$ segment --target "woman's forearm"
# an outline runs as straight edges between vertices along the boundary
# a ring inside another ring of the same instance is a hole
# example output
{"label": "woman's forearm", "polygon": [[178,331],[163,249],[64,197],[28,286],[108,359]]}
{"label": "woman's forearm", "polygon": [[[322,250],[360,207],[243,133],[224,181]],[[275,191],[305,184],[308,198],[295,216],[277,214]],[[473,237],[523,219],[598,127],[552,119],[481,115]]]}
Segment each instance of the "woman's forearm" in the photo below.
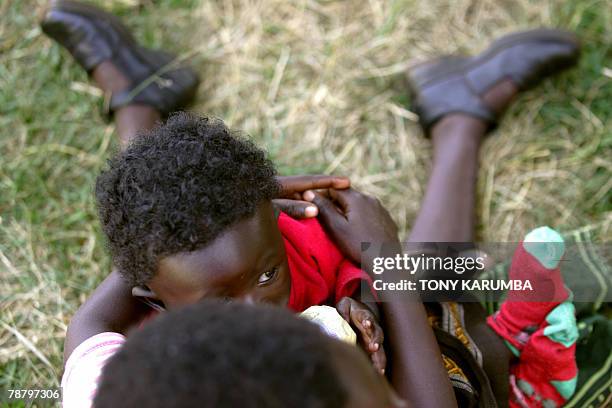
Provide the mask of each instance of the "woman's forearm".
{"label": "woman's forearm", "polygon": [[147,306],[132,295],[131,288],[123,280],[117,272],[113,271],[94,291],[84,304],[79,307],[69,324],[64,345],[64,363],[76,347],[90,337],[103,332],[115,332],[123,334],[134,324],[142,319],[150,310]]}
{"label": "woman's forearm", "polygon": [[[408,291],[393,293],[379,293],[387,347],[389,351],[390,373],[391,382],[399,394],[417,407],[457,407],[455,396],[441,356],[441,352],[432,329],[428,321],[427,314],[418,292]],[[373,256],[391,258],[402,252],[402,246],[397,242],[384,244],[375,252],[364,254],[364,259],[373,259]],[[386,270],[383,274],[377,275],[377,279],[381,279],[388,283],[398,282],[407,278],[405,272],[394,270]],[[372,246],[369,251],[376,251],[376,246]],[[365,267],[371,266],[374,262],[369,262]]]}
{"label": "woman's forearm", "polygon": [[432,330],[428,322],[424,306],[418,299],[408,299],[403,297],[395,296],[395,298],[383,301],[382,306],[386,335],[390,349],[391,375],[391,381],[398,394],[412,403],[415,407],[456,407],[457,405],[451,385],[441,357],[441,353]]}

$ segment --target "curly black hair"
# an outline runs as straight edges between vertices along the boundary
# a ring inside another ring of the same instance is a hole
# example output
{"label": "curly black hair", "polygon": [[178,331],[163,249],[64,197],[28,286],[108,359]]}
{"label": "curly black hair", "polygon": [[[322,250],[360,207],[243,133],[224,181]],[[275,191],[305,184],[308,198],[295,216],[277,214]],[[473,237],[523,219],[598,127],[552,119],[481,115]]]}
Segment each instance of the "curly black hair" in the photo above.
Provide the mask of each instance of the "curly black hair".
{"label": "curly black hair", "polygon": [[329,338],[311,323],[293,316],[290,312],[278,307],[208,300],[163,315],[140,330],[134,332],[104,367],[99,388],[93,404],[94,408],[187,407],[201,406],[253,408],[257,407],[336,408],[346,406],[348,395],[330,355],[330,342],[335,340]]}
{"label": "curly black hair", "polygon": [[166,123],[140,135],[126,150],[117,154],[109,160],[109,168],[101,173],[97,179],[95,191],[101,222],[114,263],[124,278],[132,285],[145,285],[156,273],[158,261],[165,256],[203,248],[231,225],[253,215],[260,204],[275,197],[279,191],[275,168],[264,152],[250,141],[227,128],[222,121],[181,112],[170,117]]}

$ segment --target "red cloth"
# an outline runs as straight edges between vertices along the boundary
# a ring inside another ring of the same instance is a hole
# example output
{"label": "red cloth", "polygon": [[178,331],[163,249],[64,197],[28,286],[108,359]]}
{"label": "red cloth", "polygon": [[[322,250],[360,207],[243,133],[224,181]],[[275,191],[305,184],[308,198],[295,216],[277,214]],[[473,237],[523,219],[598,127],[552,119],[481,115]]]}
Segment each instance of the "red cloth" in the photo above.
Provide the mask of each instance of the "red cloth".
{"label": "red cloth", "polygon": [[[519,353],[518,358],[510,367],[510,387],[511,393],[509,403],[510,408],[541,408],[562,406],[574,391],[577,368],[575,355],[577,332],[574,319],[568,322],[554,321],[558,328],[546,335],[545,330],[551,326],[546,316],[570,296],[563,284],[563,279],[558,265],[553,269],[548,269],[526,250],[522,241],[515,251],[510,268],[509,279],[531,280],[534,289],[533,293],[510,292],[507,299],[501,306],[500,310],[493,315],[488,317],[487,322],[492,329]],[[547,303],[538,300],[548,298]]]}
{"label": "red cloth", "polygon": [[[553,269],[548,269],[526,250],[522,241],[516,249],[510,266],[509,279],[530,280],[534,291],[510,291],[506,301],[501,305],[500,310],[493,315],[488,317],[488,324],[501,336],[520,351],[528,341],[531,334],[536,331],[549,312],[570,296],[564,286],[562,276],[558,265]],[[548,297],[549,301],[540,301]]]}
{"label": "red cloth", "polygon": [[366,273],[343,256],[339,250],[327,235],[320,224],[316,219],[296,220],[281,212],[278,221],[278,225],[284,240],[292,282],[288,307],[296,312],[300,312],[311,306],[327,304],[334,306],[343,296],[352,296],[359,287],[362,281],[372,282]]}
{"label": "red cloth", "polygon": [[[509,402],[510,408],[522,408],[526,406],[532,408],[561,407],[565,404],[566,399],[555,386],[555,382],[565,382],[576,378],[578,371],[575,355],[576,347],[576,342],[568,346],[552,340],[543,333],[548,325],[545,321],[537,331],[531,335],[529,341],[525,346],[517,362],[511,365],[510,369],[512,393]],[[569,394],[573,394],[574,389]]]}

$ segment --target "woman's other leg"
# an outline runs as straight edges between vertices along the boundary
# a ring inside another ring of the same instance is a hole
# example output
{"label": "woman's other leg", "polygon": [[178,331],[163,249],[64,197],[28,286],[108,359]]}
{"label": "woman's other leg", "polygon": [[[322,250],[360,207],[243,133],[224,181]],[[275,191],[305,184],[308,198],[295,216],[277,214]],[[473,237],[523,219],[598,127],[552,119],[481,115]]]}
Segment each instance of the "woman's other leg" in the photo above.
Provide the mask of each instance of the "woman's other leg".
{"label": "woman's other leg", "polygon": [[[409,242],[472,242],[474,238],[476,185],[479,168],[478,159],[479,149],[488,131],[499,119],[519,91],[534,85],[547,75],[574,64],[578,60],[579,50],[576,38],[569,33],[552,30],[540,30],[507,36],[495,42],[488,50],[475,57],[448,57],[416,67],[408,75],[423,127],[431,137],[433,144],[433,164],[422,205],[409,237]],[[483,365],[500,406],[508,406],[508,375],[512,353],[485,322],[486,314],[479,304],[466,304],[466,326],[483,353]]]}
{"label": "woman's other leg", "polygon": [[174,62],[174,56],[161,51],[148,49],[139,45],[129,31],[118,18],[93,5],[74,1],[66,2],[51,2],[41,22],[41,27],[46,34],[69,51],[77,62],[88,72],[96,84],[109,97],[109,109],[114,116],[121,145],[125,146],[140,131],[152,128],[162,117],[187,105],[194,98],[199,82],[197,74],[187,67],[179,66],[167,69]]}
{"label": "woman's other leg", "polygon": [[[141,131],[149,130],[155,126],[155,124],[161,120],[161,114],[155,107],[142,104],[129,104],[114,111],[114,117],[117,132],[121,146],[124,147]],[[127,90],[131,84],[129,79],[109,61],[104,61],[94,68],[92,73],[92,77],[97,86],[105,92],[110,94],[117,93]]]}

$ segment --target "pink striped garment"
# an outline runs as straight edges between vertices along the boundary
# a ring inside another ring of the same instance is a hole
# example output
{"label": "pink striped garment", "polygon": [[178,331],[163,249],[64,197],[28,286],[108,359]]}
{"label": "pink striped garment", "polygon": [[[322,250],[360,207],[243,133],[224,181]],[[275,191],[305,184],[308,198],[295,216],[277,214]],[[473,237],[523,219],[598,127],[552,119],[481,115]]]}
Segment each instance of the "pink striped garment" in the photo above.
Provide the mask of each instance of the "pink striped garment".
{"label": "pink striped garment", "polygon": [[72,353],[68,359],[62,379],[61,385],[63,390],[63,408],[90,408],[97,389],[99,377],[106,362],[122,345],[125,341],[125,337],[119,333],[109,332],[103,332],[89,338],[79,345]]}

